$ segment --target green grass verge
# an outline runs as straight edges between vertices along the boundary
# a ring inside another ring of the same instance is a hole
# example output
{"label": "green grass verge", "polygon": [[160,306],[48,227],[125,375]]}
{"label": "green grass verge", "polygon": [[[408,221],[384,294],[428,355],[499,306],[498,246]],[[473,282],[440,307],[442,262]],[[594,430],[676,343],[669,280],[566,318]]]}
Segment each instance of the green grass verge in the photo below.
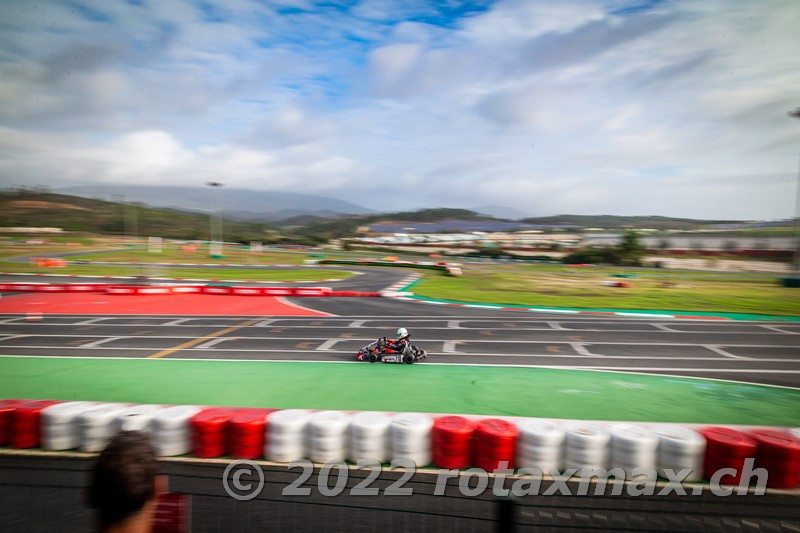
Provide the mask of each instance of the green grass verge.
{"label": "green grass verge", "polygon": [[429,298],[468,302],[551,307],[720,312],[794,316],[800,315],[800,292],[795,289],[778,286],[777,278],[704,276],[676,277],[668,272],[652,273],[633,279],[616,279],[632,284],[629,288],[600,286],[601,281],[611,279],[609,275],[620,270],[583,270],[577,273],[563,267],[557,269],[549,264],[539,267],[527,266],[499,271],[487,268],[469,269],[463,277],[427,276],[413,287],[414,294]]}
{"label": "green grass verge", "polygon": [[800,390],[737,383],[660,376],[549,369],[468,366],[337,364],[280,362],[96,359],[15,357],[0,357],[0,397],[40,398],[178,404],[223,405],[286,408],[405,411],[581,419],[728,424],[800,426]]}
{"label": "green grass verge", "polygon": [[0,264],[0,271],[23,273],[66,274],[75,275],[108,276],[140,276],[144,275],[158,277],[209,279],[225,279],[247,281],[318,281],[334,279],[346,279],[353,276],[350,272],[342,271],[304,269],[292,270],[278,270],[254,269],[170,267],[159,265],[135,266],[111,266],[69,265],[64,267],[52,268],[31,267],[23,264],[5,262]]}

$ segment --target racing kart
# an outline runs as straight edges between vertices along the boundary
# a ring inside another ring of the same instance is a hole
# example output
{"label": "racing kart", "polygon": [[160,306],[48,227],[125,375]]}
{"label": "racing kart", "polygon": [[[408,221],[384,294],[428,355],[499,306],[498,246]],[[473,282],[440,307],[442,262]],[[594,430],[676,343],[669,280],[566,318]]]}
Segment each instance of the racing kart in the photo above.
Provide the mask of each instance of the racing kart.
{"label": "racing kart", "polygon": [[427,358],[427,353],[423,350],[415,346],[408,344],[403,351],[397,351],[391,348],[387,345],[386,338],[381,338],[369,344],[361,349],[356,355],[356,360],[361,361],[391,363],[399,363],[412,364]]}

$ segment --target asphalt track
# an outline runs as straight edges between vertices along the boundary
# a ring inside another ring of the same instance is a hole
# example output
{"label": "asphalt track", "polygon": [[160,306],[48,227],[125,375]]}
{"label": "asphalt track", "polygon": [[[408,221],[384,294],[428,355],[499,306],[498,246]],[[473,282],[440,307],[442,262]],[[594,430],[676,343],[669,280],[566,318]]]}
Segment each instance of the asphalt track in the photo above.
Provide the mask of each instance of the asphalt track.
{"label": "asphalt track", "polygon": [[[729,322],[618,317],[567,317],[556,314],[441,306],[377,298],[293,298],[289,303],[335,315],[321,317],[157,315],[45,315],[41,321],[17,314],[0,315],[0,354],[21,356],[162,357],[180,359],[204,359],[298,361],[351,361],[356,350],[378,337],[389,336],[401,325],[410,329],[414,343],[430,352],[429,364],[504,365],[601,370],[689,376],[796,387],[800,387],[800,326],[796,323]],[[4,294],[6,304],[17,296]]]}

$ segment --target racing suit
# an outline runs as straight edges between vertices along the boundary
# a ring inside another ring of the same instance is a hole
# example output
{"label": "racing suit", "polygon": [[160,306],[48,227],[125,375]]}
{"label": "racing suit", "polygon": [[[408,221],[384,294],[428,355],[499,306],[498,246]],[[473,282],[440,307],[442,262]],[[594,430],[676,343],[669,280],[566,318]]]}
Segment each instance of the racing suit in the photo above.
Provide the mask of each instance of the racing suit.
{"label": "racing suit", "polygon": [[386,347],[395,351],[399,353],[403,353],[410,345],[410,337],[406,337],[398,340],[387,339],[386,343]]}

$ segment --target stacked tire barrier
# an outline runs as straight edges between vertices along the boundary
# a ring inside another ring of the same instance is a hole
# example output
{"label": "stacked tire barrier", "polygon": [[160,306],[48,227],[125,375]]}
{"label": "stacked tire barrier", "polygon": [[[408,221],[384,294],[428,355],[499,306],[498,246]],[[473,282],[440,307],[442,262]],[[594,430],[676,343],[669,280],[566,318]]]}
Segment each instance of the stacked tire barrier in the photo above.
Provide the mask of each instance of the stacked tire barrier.
{"label": "stacked tire barrier", "polygon": [[502,419],[491,418],[480,421],[476,426],[475,433],[475,445],[473,459],[475,466],[488,472],[504,468],[509,468],[513,469],[515,465],[516,447],[519,430],[515,424]]}
{"label": "stacked tire barrier", "polygon": [[361,412],[354,415],[350,420],[349,435],[349,460],[356,464],[360,462],[367,464],[376,463],[385,463],[388,459],[387,446],[391,419],[386,414],[375,412]]}
{"label": "stacked tire barrier", "polygon": [[666,470],[669,469],[674,472],[678,472],[682,470],[690,470],[689,474],[684,480],[692,482],[701,480],[703,475],[703,467],[706,450],[706,439],[696,431],[680,426],[669,425],[663,426],[656,430],[659,439],[658,448],[658,469],[660,477],[666,477]]}
{"label": "stacked tire barrier", "polygon": [[227,455],[229,450],[227,431],[228,424],[235,410],[227,407],[213,407],[202,409],[190,419],[190,430],[192,434],[193,447],[192,454],[201,458],[213,458]]}
{"label": "stacked tire barrier", "polygon": [[749,457],[754,457],[757,449],[757,443],[755,439],[743,432],[728,428],[720,427],[711,427],[703,429],[702,434],[707,442],[707,452],[705,460],[705,476],[708,480],[716,472],[722,469],[734,469],[737,474],[723,476],[721,482],[725,484],[738,484],[741,480],[741,473],[743,469],[745,460]]}
{"label": "stacked tire barrier", "polygon": [[230,449],[230,454],[237,459],[254,459],[262,457],[265,441],[266,418],[269,411],[262,409],[242,409],[234,413],[229,421]]}
{"label": "stacked tire barrier", "polygon": [[394,461],[404,461],[413,463],[418,467],[431,464],[433,455],[431,437],[433,425],[433,418],[429,415],[418,413],[402,413],[393,416],[390,425],[390,458]]}
{"label": "stacked tire barrier", "polygon": [[296,409],[276,411],[269,418],[269,430],[270,434],[266,444],[264,456],[269,460],[276,462],[282,462],[286,463],[302,459],[307,457],[308,444],[306,434],[306,429],[312,416],[309,411]]}
{"label": "stacked tire barrier", "polygon": [[441,468],[456,469],[467,468],[472,462],[471,452],[473,435],[476,425],[474,421],[461,416],[443,416],[436,419],[433,426],[433,462]]}
{"label": "stacked tire barrier", "polygon": [[739,485],[748,460],[768,473],[767,487],[783,489],[800,488],[800,429],[761,428],[746,430],[715,426],[696,428],[672,425],[588,422],[405,413],[358,412],[281,409],[143,405],[82,401],[0,400],[0,445],[21,449],[40,448],[51,451],[76,450],[98,453],[117,431],[132,429],[148,432],[160,456],[231,457],[241,459],[265,459],[282,464],[306,458],[314,462],[390,463],[394,462],[458,470],[474,466],[489,472],[499,469],[536,468],[546,474],[574,469],[620,469],[629,480],[640,471],[657,472],[660,477],[671,478],[669,472],[684,471],[683,481],[699,481],[716,477],[724,485]]}
{"label": "stacked tire barrier", "polygon": [[536,468],[544,472],[563,469],[564,459],[564,443],[566,434],[564,428],[554,423],[535,420],[528,420],[518,424],[520,433],[517,450],[517,465],[521,468]]}

